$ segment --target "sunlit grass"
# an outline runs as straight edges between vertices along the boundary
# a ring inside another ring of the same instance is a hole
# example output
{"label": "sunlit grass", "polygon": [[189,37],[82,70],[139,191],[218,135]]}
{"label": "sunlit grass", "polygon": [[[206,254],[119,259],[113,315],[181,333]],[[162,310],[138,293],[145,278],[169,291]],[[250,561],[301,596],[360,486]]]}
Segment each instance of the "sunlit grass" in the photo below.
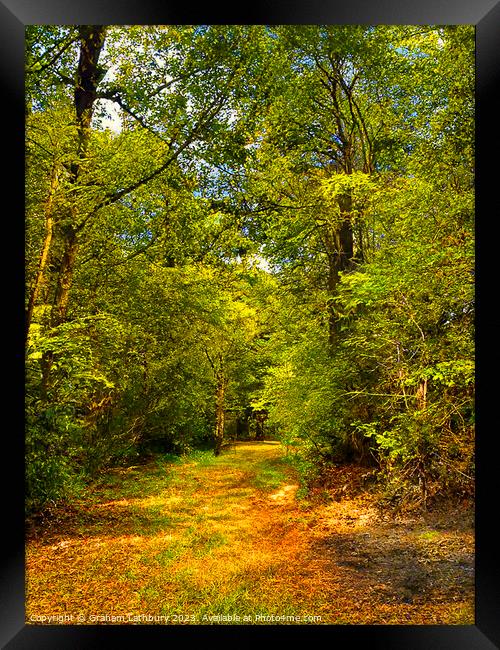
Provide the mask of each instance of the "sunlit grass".
{"label": "sunlit grass", "polygon": [[[248,443],[237,457],[230,452],[217,457],[206,451],[193,452],[181,459],[161,456],[148,466],[115,471],[102,481],[92,499],[94,517],[90,522],[85,515],[77,527],[79,535],[92,534],[91,552],[81,567],[81,576],[91,585],[98,585],[105,576],[114,577],[119,588],[129,595],[123,601],[147,611],[178,611],[181,606],[198,618],[215,611],[221,614],[249,613],[252,609],[269,612],[277,595],[271,587],[265,594],[266,579],[275,575],[268,565],[272,556],[267,544],[263,547],[259,538],[255,518],[246,515],[252,514],[251,499],[257,494],[256,489],[268,491],[278,488],[288,477],[276,447],[260,449]],[[130,534],[124,537],[117,534],[123,523]],[[62,586],[57,570],[53,574],[54,582]],[[285,602],[282,597],[276,607],[282,611]],[[70,590],[73,602],[78,600],[74,590]]]}
{"label": "sunlit grass", "polygon": [[[54,613],[74,612],[89,618],[93,614],[119,613],[163,615],[173,624],[204,624],[245,623],[243,617],[250,617],[253,624],[268,624],[270,617],[289,616],[287,623],[294,624],[295,618],[322,613],[324,623],[358,624],[367,615],[346,594],[344,604],[332,600],[332,588],[337,598],[344,598],[344,586],[331,585],[326,565],[312,566],[307,545],[311,526],[317,525],[319,517],[312,504],[296,499],[299,477],[278,446],[243,443],[216,458],[211,452],[195,452],[180,459],[161,456],[145,466],[117,470],[97,484],[72,521],[72,528],[66,527],[54,539],[28,547],[27,611],[29,615],[47,611]],[[449,622],[456,624],[471,624],[472,609],[460,602],[449,605]],[[437,531],[419,529],[414,538],[425,548],[440,540]],[[399,610],[387,606],[387,611],[377,610],[370,615],[384,617],[384,622],[398,622]]]}
{"label": "sunlit grass", "polygon": [[419,538],[425,541],[436,541],[443,535],[438,531],[433,530],[429,530],[423,532],[418,535]]}
{"label": "sunlit grass", "polygon": [[290,472],[289,468],[284,459],[280,458],[276,458],[278,459],[266,460],[258,464],[256,468],[255,474],[252,480],[253,485],[258,488],[269,489],[278,488],[283,482],[287,480],[287,476]]}
{"label": "sunlit grass", "polygon": [[215,457],[212,451],[208,450],[194,450],[184,456],[184,458],[187,462],[192,463],[199,467],[204,467],[216,465],[223,457]]}

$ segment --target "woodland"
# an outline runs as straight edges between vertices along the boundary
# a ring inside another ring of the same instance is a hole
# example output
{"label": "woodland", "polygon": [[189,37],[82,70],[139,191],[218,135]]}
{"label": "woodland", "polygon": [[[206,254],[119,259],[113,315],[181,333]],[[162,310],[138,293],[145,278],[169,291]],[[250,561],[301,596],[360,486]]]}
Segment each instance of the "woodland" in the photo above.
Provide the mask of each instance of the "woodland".
{"label": "woodland", "polygon": [[[51,591],[40,575],[48,553],[74,548],[58,534],[72,527],[71,540],[110,532],[124,540],[128,515],[139,522],[138,498],[148,493],[154,518],[132,537],[159,541],[152,556],[170,570],[175,557],[186,572],[191,563],[245,540],[192,521],[188,538],[175,546],[173,492],[159,508],[160,483],[184,496],[185,518],[203,510],[202,492],[191,492],[196,480],[237,509],[247,498],[270,531],[274,517],[262,506],[264,495],[280,514],[284,556],[306,542],[300,536],[313,525],[312,497],[341,507],[343,497],[372,494],[378,512],[411,509],[426,513],[452,502],[458,514],[473,506],[474,480],[474,27],[467,25],[34,25],[26,27],[25,129],[26,289],[25,306],[26,512],[36,532],[31,572],[32,612],[65,612],[70,585],[60,583],[60,605],[35,609]],[[434,622],[470,622],[470,608],[433,612],[415,602],[415,593],[427,593],[420,563],[397,594],[414,619],[373,607],[361,622],[406,622],[427,615]],[[152,568],[148,592],[126,548],[121,549],[132,582],[129,611],[163,611],[165,597]],[[249,612],[283,612],[255,599],[256,587],[238,592]],[[187,611],[204,588],[206,603],[216,598],[207,581],[189,595],[170,589]],[[319,601],[300,612],[322,611],[328,622],[360,623],[349,604],[341,622]],[[204,614],[235,613],[227,576],[218,589],[227,599]],[[420,546],[440,535],[438,527],[412,529]],[[237,499],[237,477],[252,477],[251,490]],[[134,505],[126,517],[108,503]],[[97,521],[97,499],[110,516]],[[458,577],[441,571],[451,591]],[[353,552],[343,537],[335,552]],[[169,544],[161,532],[170,526],[173,536]],[[347,510],[335,516],[346,525]],[[321,564],[326,581],[334,575]]]}

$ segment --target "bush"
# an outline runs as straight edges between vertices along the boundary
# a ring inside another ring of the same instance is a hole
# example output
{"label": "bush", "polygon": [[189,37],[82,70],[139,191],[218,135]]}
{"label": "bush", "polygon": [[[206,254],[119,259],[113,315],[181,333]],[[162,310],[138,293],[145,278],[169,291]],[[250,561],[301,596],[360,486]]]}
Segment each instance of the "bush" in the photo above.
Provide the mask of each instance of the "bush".
{"label": "bush", "polygon": [[[59,500],[72,498],[77,495],[84,484],[85,480],[78,457],[79,446],[78,441],[80,432],[78,426],[73,423],[72,414],[65,409],[59,408],[50,408],[38,415],[28,411],[25,451],[26,457],[25,467],[26,493],[26,508],[28,513],[41,509],[49,503],[54,503]],[[74,439],[74,444],[68,444],[68,438]]]}

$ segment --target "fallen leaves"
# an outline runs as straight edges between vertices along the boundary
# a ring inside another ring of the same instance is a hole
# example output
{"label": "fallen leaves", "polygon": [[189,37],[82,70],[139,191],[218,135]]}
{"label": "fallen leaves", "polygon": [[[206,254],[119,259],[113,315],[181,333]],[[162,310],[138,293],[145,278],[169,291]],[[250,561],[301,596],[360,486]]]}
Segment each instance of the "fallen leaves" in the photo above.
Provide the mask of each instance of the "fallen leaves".
{"label": "fallen leaves", "polygon": [[[159,616],[181,611],[192,617],[220,613],[226,615],[265,613],[299,615],[321,615],[322,624],[473,624],[473,532],[470,524],[445,511],[403,518],[382,517],[372,495],[362,489],[366,477],[351,466],[338,468],[329,485],[335,498],[314,502],[305,510],[296,499],[297,482],[286,476],[276,489],[276,460],[282,452],[278,446],[246,442],[210,462],[175,464],[167,478],[154,463],[120,474],[120,480],[93,490],[92,499],[75,505],[33,530],[27,545],[27,616],[40,621],[42,616],[69,614],[76,616],[106,615]],[[254,480],[261,470],[266,480]],[[349,486],[339,496],[338,485]]]}

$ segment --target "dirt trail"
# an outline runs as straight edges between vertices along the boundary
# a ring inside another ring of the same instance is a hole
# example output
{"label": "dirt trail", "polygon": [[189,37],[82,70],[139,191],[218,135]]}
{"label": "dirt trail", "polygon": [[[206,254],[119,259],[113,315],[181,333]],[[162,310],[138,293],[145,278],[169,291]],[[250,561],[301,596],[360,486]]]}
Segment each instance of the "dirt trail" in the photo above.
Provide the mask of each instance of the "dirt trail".
{"label": "dirt trail", "polygon": [[51,525],[32,531],[27,547],[27,621],[34,623],[93,624],[99,623],[218,624],[473,624],[473,532],[470,523],[441,516],[383,520],[370,495],[340,490],[341,498],[314,504],[297,498],[298,480],[283,457],[283,448],[276,443],[238,443],[216,459],[205,453],[179,463],[157,463],[111,472],[86,498],[70,511],[60,513]]}

